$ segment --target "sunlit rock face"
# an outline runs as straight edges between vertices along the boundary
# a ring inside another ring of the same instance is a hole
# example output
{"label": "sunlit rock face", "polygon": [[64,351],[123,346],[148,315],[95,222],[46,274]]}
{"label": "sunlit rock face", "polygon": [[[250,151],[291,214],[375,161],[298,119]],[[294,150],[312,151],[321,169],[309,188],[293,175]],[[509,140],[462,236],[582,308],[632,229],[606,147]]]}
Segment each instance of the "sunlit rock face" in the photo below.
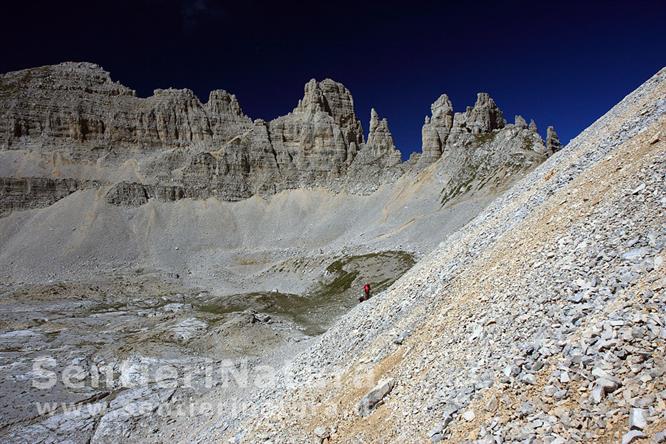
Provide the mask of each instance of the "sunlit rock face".
{"label": "sunlit rock face", "polygon": [[[361,194],[371,193],[383,184],[393,183],[406,174],[415,174],[425,167],[447,157],[446,152],[455,152],[456,164],[466,163],[476,156],[477,149],[495,141],[502,142],[483,149],[492,152],[489,168],[500,167],[505,153],[526,150],[544,157],[556,146],[553,141],[546,150],[535,128],[527,127],[523,120],[507,126],[502,113],[488,93],[479,93],[475,105],[462,113],[454,113],[452,102],[444,93],[433,104],[422,130],[423,140],[422,153],[403,163],[386,120],[372,108],[367,142],[360,121],[355,114],[353,96],[344,85],[329,79],[307,81],[302,97],[292,111],[271,121],[253,120],[244,114],[236,96],[224,90],[213,90],[205,104],[189,89],[157,89],[151,97],[139,98],[134,91],[112,80],[108,72],[91,63],[63,63],[0,75],[0,155],[5,158],[0,177],[24,176],[74,179],[111,185],[123,182],[129,184],[114,188],[106,202],[123,205],[125,195],[129,206],[152,199],[165,200],[218,198],[227,201],[243,200],[255,195],[269,196],[284,190],[318,187]],[[14,198],[13,208],[20,208],[18,200]],[[535,163],[530,154],[529,165]]]}

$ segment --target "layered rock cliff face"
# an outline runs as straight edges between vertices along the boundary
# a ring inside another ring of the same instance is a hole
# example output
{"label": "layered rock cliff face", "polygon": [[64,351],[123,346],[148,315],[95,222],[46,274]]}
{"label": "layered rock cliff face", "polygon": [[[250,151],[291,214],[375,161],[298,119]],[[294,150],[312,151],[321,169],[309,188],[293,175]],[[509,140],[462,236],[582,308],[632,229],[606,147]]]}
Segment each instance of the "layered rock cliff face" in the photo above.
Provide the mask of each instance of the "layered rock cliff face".
{"label": "layered rock cliff face", "polygon": [[227,139],[239,129],[251,126],[251,120],[243,115],[235,97],[223,91],[212,91],[207,105],[203,106],[191,91],[186,89],[155,90],[154,95],[146,99],[138,98],[133,90],[112,81],[109,74],[96,65],[87,63],[64,63],[59,65],[41,67],[9,73],[0,77],[0,97],[3,103],[0,124],[0,146],[11,149],[27,146],[49,150],[66,144],[73,148],[94,147],[97,151],[81,150],[81,154],[95,155],[102,148],[163,148],[187,146],[193,143]]}
{"label": "layered rock cliff face", "polygon": [[48,206],[65,197],[79,190],[93,188],[97,188],[101,185],[95,181],[81,181],[74,179],[59,179],[39,177],[37,178],[0,178],[0,217],[16,210],[21,210]]}
{"label": "layered rock cliff face", "polygon": [[[402,164],[386,119],[380,119],[375,109],[371,111],[368,141],[364,141],[362,125],[355,113],[353,99],[348,89],[333,80],[309,81],[304,87],[304,95],[292,112],[271,121],[253,120],[244,114],[236,97],[223,90],[212,91],[204,104],[189,89],[156,90],[150,98],[138,98],[134,91],[113,81],[109,74],[97,65],[86,63],[63,63],[0,75],[0,155],[16,152],[37,156],[44,176],[61,178],[63,174],[56,162],[65,163],[76,180],[97,180],[109,184],[127,182],[109,191],[108,203],[133,205],[153,198],[172,200],[186,197],[200,199],[212,197],[235,202],[256,195],[266,196],[288,189],[318,187],[366,194],[407,174],[416,174],[444,158],[454,163],[439,169],[449,182],[458,180],[458,169],[500,171],[507,163],[527,168],[543,160],[556,145],[553,138],[547,149],[532,124],[529,128],[523,119],[515,125],[507,125],[499,108],[488,94],[480,93],[474,106],[456,114],[448,97],[444,94],[431,106],[432,114],[423,125],[423,153]],[[7,162],[10,177],[22,175]]]}

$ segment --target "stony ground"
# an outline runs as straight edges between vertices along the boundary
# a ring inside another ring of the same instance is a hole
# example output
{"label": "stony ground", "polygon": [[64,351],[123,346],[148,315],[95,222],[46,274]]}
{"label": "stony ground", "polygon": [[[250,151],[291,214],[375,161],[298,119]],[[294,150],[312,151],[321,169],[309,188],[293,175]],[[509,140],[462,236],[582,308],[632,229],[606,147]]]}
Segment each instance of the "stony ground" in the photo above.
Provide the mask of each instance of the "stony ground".
{"label": "stony ground", "polygon": [[[450,196],[440,188],[446,172],[426,167],[413,182],[378,191],[369,198],[308,189],[278,194],[268,202],[255,197],[239,203],[208,201],[151,202],[136,209],[110,208],[96,190],[77,192],[47,208],[14,213],[0,226],[1,244],[0,363],[3,369],[0,440],[10,442],[168,442],[548,442],[661,442],[666,424],[665,347],[666,333],[666,282],[664,263],[666,236],[666,70],[660,72],[557,154],[488,206],[495,192]],[[42,354],[83,367],[81,373],[89,376],[93,367],[110,363],[120,383],[94,390],[33,392],[27,385],[36,377],[30,365]],[[371,275],[381,291],[406,269],[400,257],[381,256],[375,253],[397,248],[420,256],[445,240],[391,287],[362,305],[336,299],[333,312],[321,316],[319,304],[305,304],[295,311],[293,302],[320,278],[327,297],[339,293],[354,303],[351,291]],[[230,363],[232,373],[246,366],[254,379],[267,369],[274,373],[266,384],[226,384],[226,373],[218,373],[208,386],[206,366]],[[165,364],[195,375],[193,385],[178,380],[175,387],[138,380]],[[30,410],[36,400],[68,402],[85,408],[73,412],[58,406],[52,415]],[[346,309],[354,307],[319,338],[308,338],[311,320],[323,330]],[[235,293],[257,291],[247,299]],[[219,223],[234,229],[219,233]],[[485,206],[479,216],[456,232]],[[153,276],[144,266],[161,270]],[[244,307],[229,308],[238,299]]]}
{"label": "stony ground", "polygon": [[[302,327],[287,318],[250,310],[241,310],[218,314],[203,310],[200,304],[210,294],[181,286],[175,279],[142,270],[143,274],[104,276],[95,281],[59,283],[25,287],[3,294],[0,303],[0,368],[3,374],[0,384],[3,399],[0,403],[0,439],[4,442],[87,442],[91,440],[117,439],[134,428],[138,422],[151,414],[127,414],[140,405],[151,405],[167,399],[174,403],[189,396],[199,395],[220,383],[220,374],[207,387],[204,383],[204,366],[238,358],[255,361],[296,348],[293,344],[307,340]],[[193,386],[163,387],[154,377],[158,368],[169,366],[180,375],[193,374]],[[34,383],[47,382],[34,365],[39,362],[58,379],[53,387],[41,388]],[[64,385],[64,373],[74,369],[70,375],[76,386]],[[67,412],[67,408],[76,405],[82,407],[79,413]],[[146,384],[138,382],[145,376],[151,377]]]}
{"label": "stony ground", "polygon": [[[270,389],[258,390],[248,408],[234,417],[215,418],[203,427],[181,429],[180,439],[207,442],[214,438],[242,442],[426,442],[640,442],[644,438],[663,441],[666,427],[666,389],[664,385],[666,325],[666,281],[664,270],[664,246],[666,242],[666,70],[661,71],[570,143],[567,148],[534,171],[459,232],[453,235],[381,296],[354,309],[293,362],[290,370]],[[359,403],[366,405],[368,416],[359,415]]]}
{"label": "stony ground", "polygon": [[[364,282],[370,282],[377,291],[385,289],[413,265],[414,259],[405,252],[390,251],[364,255],[323,259],[327,273],[304,294],[261,293],[222,295],[202,289],[184,287],[178,278],[142,268],[98,276],[96,280],[64,281],[39,285],[26,285],[0,293],[0,369],[4,372],[0,384],[0,439],[4,442],[47,442],[65,440],[73,442],[109,442],[146,433],[157,437],[160,429],[176,423],[182,409],[189,408],[192,399],[221,398],[243,399],[245,390],[227,382],[236,372],[268,365],[278,368],[358,302],[358,296]],[[54,387],[41,388],[34,385],[47,379],[34,367],[37,362],[58,378]],[[71,370],[76,387],[64,384],[64,375]],[[306,267],[314,259],[299,259],[293,268]],[[169,412],[163,413],[156,410],[161,405],[169,406]]]}

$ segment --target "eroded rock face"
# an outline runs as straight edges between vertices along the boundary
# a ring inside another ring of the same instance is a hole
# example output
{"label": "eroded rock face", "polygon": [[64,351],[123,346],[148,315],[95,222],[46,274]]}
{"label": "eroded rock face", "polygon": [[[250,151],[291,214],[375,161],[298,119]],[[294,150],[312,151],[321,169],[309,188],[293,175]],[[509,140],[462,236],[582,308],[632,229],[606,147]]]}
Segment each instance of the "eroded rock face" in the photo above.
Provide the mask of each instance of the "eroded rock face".
{"label": "eroded rock face", "polygon": [[137,183],[131,183],[123,181],[116,184],[107,191],[105,198],[107,202],[114,205],[133,206],[139,206],[145,204],[151,199],[157,199],[161,201],[175,201],[185,197],[184,188],[177,186],[148,185]]}
{"label": "eroded rock face", "polygon": [[478,93],[476,102],[473,108],[464,114],[464,120],[465,124],[471,131],[474,134],[491,131],[497,129],[503,128],[506,124],[502,111],[497,106],[493,99],[486,93]]}
{"label": "eroded rock face", "polygon": [[528,124],[527,123],[523,117],[519,115],[516,115],[515,117],[515,121],[514,125],[517,127],[524,129],[528,128]]}
{"label": "eroded rock face", "polygon": [[304,96],[294,111],[295,114],[305,114],[305,116],[310,116],[322,111],[331,116],[336,124],[340,127],[344,137],[349,143],[354,143],[359,144],[363,142],[363,138],[361,125],[355,114],[354,109],[353,99],[348,89],[341,84],[329,79],[318,82],[313,78],[305,85],[304,92]]}
{"label": "eroded rock face", "polygon": [[549,151],[553,153],[559,151],[561,148],[561,144],[558,136],[553,126],[549,126],[547,129],[546,146]]}
{"label": "eroded rock face", "polygon": [[[515,116],[515,124],[508,126],[502,112],[492,98],[486,93],[478,93],[476,102],[473,107],[467,107],[466,111],[454,113],[452,103],[446,94],[442,94],[431,106],[431,116],[425,118],[425,122],[422,128],[422,140],[423,152],[416,162],[417,167],[421,168],[437,161],[444,156],[447,152],[455,157],[461,157],[461,150],[466,152],[462,156],[469,158],[474,157],[476,153],[470,152],[469,147],[479,147],[490,145],[494,154],[498,154],[494,150],[519,151],[523,150],[543,155],[547,154],[541,138],[533,121],[528,125],[523,117],[519,115]],[[501,146],[496,141],[502,141]]]}
{"label": "eroded rock face", "polygon": [[305,84],[304,96],[293,111],[285,116],[279,117],[268,124],[269,139],[279,167],[285,170],[286,178],[296,178],[300,186],[320,183],[343,176],[363,140],[361,124],[354,114],[353,101],[350,93],[343,85],[328,79],[318,83],[314,79]]}
{"label": "eroded rock face", "polygon": [[[401,156],[400,152],[395,145],[392,135],[389,128],[387,118],[380,119],[374,108],[371,111],[371,116],[368,141],[359,154],[371,153],[374,161],[384,168],[388,168],[397,165],[401,162]],[[357,155],[356,162],[361,161]]]}
{"label": "eroded rock face", "polygon": [[112,81],[109,74],[96,65],[87,63],[64,63],[59,65],[48,66],[9,73],[0,77],[0,94],[3,104],[0,120],[0,146],[14,149],[25,146],[35,146],[47,151],[64,144],[91,157],[90,147],[138,147],[145,148],[182,146],[195,142],[211,139],[212,133],[205,110],[190,90],[156,90],[154,96],[147,99],[137,98],[132,90]]}
{"label": "eroded rock face", "polygon": [[94,141],[104,137],[105,133],[110,129],[105,114],[112,103],[132,102],[135,98],[133,91],[119,84],[112,82],[108,74],[95,65],[84,63],[65,63],[60,65],[29,69],[10,73],[0,76],[0,97],[3,103],[0,119],[0,144],[5,148],[15,146],[25,139],[32,139],[33,144],[44,138],[54,140]]}
{"label": "eroded rock face", "polygon": [[96,188],[101,185],[95,181],[81,181],[69,178],[47,178],[43,177],[29,178],[12,178],[2,177],[0,180],[0,215],[5,215],[12,211],[19,210],[36,208],[48,206],[65,197],[79,190],[90,188]]}
{"label": "eroded rock face", "polygon": [[[489,94],[479,93],[475,106],[456,114],[448,97],[442,94],[434,103],[423,127],[423,153],[403,164],[386,121],[372,109],[368,138],[365,143],[361,124],[355,113],[353,99],[348,89],[333,80],[311,80],[304,86],[304,95],[292,112],[271,121],[253,120],[244,114],[236,97],[223,90],[212,91],[204,104],[189,89],[160,89],[148,98],[137,98],[134,91],[117,83],[99,66],[88,63],[64,63],[0,75],[0,157],[5,149],[38,154],[55,177],[59,173],[55,163],[96,165],[89,169],[79,168],[83,180],[103,180],[113,186],[115,171],[133,171],[118,177],[119,183],[107,192],[107,203],[137,206],[152,198],[171,201],[184,197],[199,199],[214,197],[231,202],[257,195],[267,196],[288,189],[318,187],[366,194],[437,161],[448,151],[463,151],[486,144],[507,127],[503,115]],[[515,127],[525,132],[522,147],[541,153],[543,142],[531,125],[527,129],[523,118],[517,119]],[[49,199],[40,199],[40,207],[63,196],[55,191]],[[5,204],[5,210],[23,208],[28,204]]]}
{"label": "eroded rock face", "polygon": [[374,190],[382,184],[392,182],[405,173],[406,169],[401,163],[401,153],[395,146],[386,118],[380,118],[374,107],[371,111],[368,142],[360,145],[360,149],[349,168],[345,180],[344,188],[353,192],[364,192],[368,190]]}
{"label": "eroded rock face", "polygon": [[424,125],[422,129],[422,161],[428,163],[436,161],[442,154],[442,152],[452,128],[454,115],[453,110],[453,105],[446,94],[442,94],[431,106],[431,117],[426,117]]}
{"label": "eroded rock face", "polygon": [[248,130],[252,127],[250,118],[244,115],[236,96],[223,90],[215,90],[210,93],[208,101],[204,106],[210,125],[214,140],[223,140],[228,141]]}
{"label": "eroded rock face", "polygon": [[380,120],[378,115],[374,108],[372,108],[370,121],[369,134],[367,145],[368,145],[374,148],[377,155],[396,150],[391,132],[388,127],[388,122],[386,118]]}

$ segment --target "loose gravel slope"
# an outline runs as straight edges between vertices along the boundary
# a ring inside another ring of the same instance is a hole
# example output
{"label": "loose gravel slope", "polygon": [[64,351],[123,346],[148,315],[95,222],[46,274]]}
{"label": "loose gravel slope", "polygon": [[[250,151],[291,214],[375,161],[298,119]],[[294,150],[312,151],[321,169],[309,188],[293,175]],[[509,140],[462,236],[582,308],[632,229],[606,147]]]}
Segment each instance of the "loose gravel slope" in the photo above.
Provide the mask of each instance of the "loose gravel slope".
{"label": "loose gravel slope", "polygon": [[[666,240],[666,68],[662,70],[577,137],[565,149],[541,165],[418,264],[382,295],[356,307],[294,361],[289,371],[278,380],[278,387],[257,392],[253,405],[232,422],[214,423],[196,432],[203,442],[217,436],[241,442],[303,442],[317,440],[335,442],[533,442],[639,442],[642,436],[653,437],[666,428],[666,399],[664,343],[666,336],[666,281],[664,270],[664,247]],[[381,380],[391,380],[393,388],[366,417],[358,415],[358,403]]]}

